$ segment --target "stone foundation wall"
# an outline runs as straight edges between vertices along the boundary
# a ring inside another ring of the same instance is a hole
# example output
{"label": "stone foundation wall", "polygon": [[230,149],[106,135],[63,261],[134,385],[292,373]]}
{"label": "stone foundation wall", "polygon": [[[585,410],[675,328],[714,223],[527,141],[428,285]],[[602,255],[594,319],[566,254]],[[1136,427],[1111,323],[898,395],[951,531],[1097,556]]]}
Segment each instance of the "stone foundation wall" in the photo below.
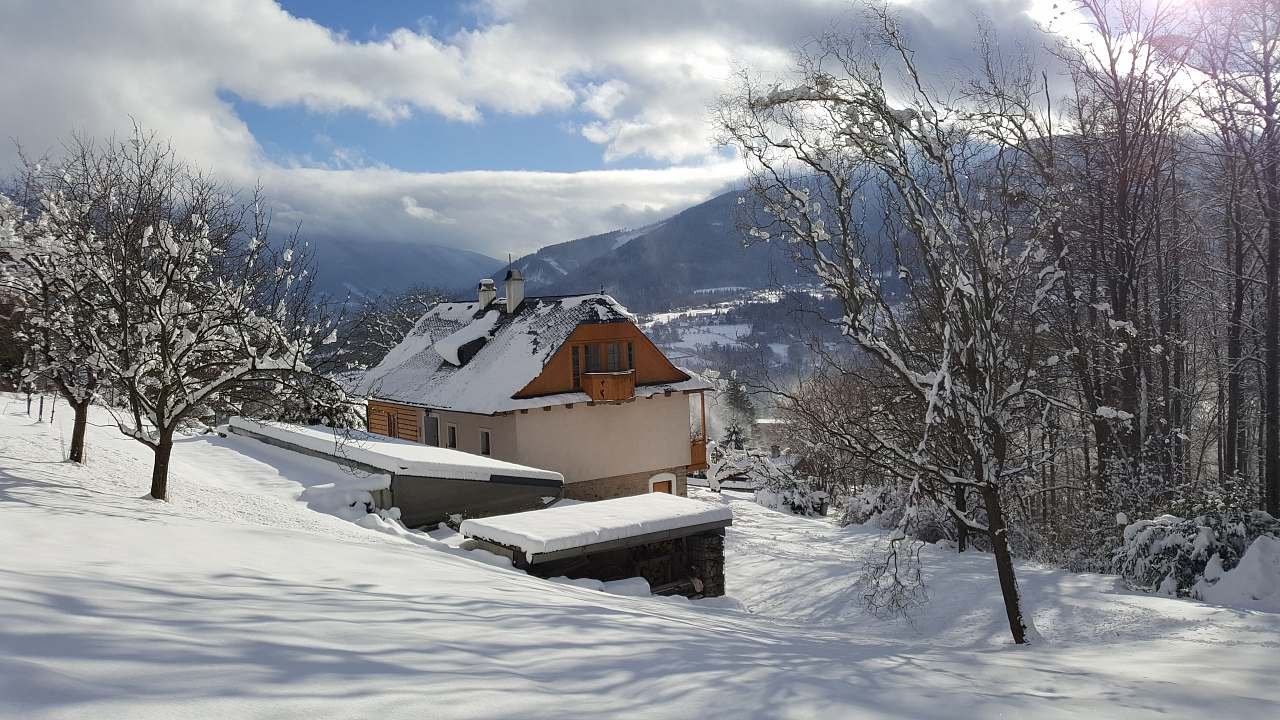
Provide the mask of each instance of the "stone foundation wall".
{"label": "stone foundation wall", "polygon": [[676,478],[674,493],[681,496],[687,496],[687,475],[686,468],[682,466],[677,468],[660,469],[625,475],[568,483],[564,487],[564,497],[585,501],[591,501],[649,493],[649,481],[654,475],[665,472],[674,474]]}
{"label": "stone foundation wall", "polygon": [[655,542],[629,548],[608,551],[532,565],[522,565],[523,556],[519,550],[510,550],[514,564],[539,577],[589,578],[606,581],[642,576],[656,594],[682,594],[688,597],[718,597],[725,594],[724,562],[724,530],[719,529],[682,538]]}

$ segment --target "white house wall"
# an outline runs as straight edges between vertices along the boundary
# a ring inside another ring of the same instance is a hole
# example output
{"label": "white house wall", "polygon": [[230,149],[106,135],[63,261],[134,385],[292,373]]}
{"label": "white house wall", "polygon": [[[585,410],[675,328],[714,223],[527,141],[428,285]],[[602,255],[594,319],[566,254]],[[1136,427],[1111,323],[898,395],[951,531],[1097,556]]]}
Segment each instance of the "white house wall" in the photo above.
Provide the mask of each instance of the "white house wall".
{"label": "white house wall", "polygon": [[480,454],[480,429],[488,429],[491,433],[491,453],[493,457],[513,462],[517,461],[517,452],[515,415],[492,416],[444,411],[432,411],[431,415],[439,418],[440,425],[439,436],[441,446],[446,446],[446,424],[455,424],[458,428],[458,449],[470,453]]}
{"label": "white house wall", "polygon": [[535,410],[506,417],[516,420],[516,454],[510,460],[531,466],[559,471],[568,483],[688,465],[690,457],[689,396],[679,392],[669,396],[659,395],[621,404],[576,404],[571,408],[556,406],[549,411]]}

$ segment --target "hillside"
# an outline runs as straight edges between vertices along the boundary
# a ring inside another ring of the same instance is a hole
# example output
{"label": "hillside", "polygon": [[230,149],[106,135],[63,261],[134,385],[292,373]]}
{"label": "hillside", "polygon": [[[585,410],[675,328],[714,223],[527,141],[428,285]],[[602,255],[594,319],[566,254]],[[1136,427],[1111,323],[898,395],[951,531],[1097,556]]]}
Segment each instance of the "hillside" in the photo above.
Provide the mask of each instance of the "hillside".
{"label": "hillside", "polygon": [[316,238],[317,282],[321,290],[338,298],[349,294],[358,297],[367,297],[389,292],[397,292],[413,286],[422,285],[444,289],[451,292],[473,292],[478,278],[493,276],[503,262],[476,252],[427,243],[408,243],[363,239],[356,241],[322,238]]}
{"label": "hillside", "polygon": [[630,597],[534,578],[420,533],[385,534],[308,508],[306,500],[341,490],[350,477],[320,462],[245,439],[202,435],[182,440],[174,454],[172,503],[144,500],[148,462],[144,447],[108,429],[104,414],[94,413],[86,468],[60,462],[63,427],[31,422],[13,395],[0,398],[0,618],[0,718],[126,717],[436,717],[446,707],[450,717],[861,717],[865,718],[1270,716],[1280,696],[1274,681],[1280,616],[1129,593],[1112,577],[1073,575],[1026,564],[1023,589],[1048,645],[1016,650],[1008,646],[986,556],[925,549],[934,598],[911,623],[878,620],[861,611],[856,575],[862,559],[880,551],[878,533],[770,512],[745,499],[700,495],[709,502],[730,502],[736,515],[728,539],[728,589],[750,612],[662,598]]}
{"label": "hillside", "polygon": [[785,248],[771,243],[748,244],[738,225],[739,216],[738,191],[733,191],[718,196],[650,226],[588,237],[551,246],[512,262],[512,266],[522,269],[532,293],[565,294],[605,290],[636,311],[654,311],[689,303],[698,297],[697,291],[722,288],[760,288],[795,282],[808,277],[793,264]]}

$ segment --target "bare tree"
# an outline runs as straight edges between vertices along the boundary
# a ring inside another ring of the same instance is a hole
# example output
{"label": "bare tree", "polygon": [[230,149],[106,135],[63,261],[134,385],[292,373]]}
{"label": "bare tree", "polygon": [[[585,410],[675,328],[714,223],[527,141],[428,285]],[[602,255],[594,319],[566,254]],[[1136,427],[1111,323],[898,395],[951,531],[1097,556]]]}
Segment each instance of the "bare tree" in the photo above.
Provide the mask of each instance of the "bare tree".
{"label": "bare tree", "polygon": [[340,371],[363,370],[375,365],[394,347],[399,344],[428,310],[436,304],[449,299],[444,291],[429,286],[417,285],[396,294],[383,294],[368,300],[353,309],[349,315],[340,321],[332,342],[321,348],[321,353],[329,364]]}
{"label": "bare tree", "polygon": [[[1037,135],[1049,135],[1032,109],[1030,73],[1012,78],[1018,92],[977,94],[951,102],[927,87],[893,18],[883,8],[872,8],[868,20],[876,30],[871,38],[832,37],[798,59],[801,82],[789,89],[762,90],[745,77],[740,93],[727,99],[719,115],[723,132],[748,157],[753,196],[766,220],[749,229],[757,239],[785,241],[805,259],[843,304],[843,331],[864,354],[893,374],[922,410],[914,446],[903,445],[899,436],[883,435],[875,439],[886,465],[909,482],[911,498],[939,502],[969,529],[990,539],[1013,641],[1025,644],[1034,634],[1023,611],[1008,541],[1004,495],[1046,462],[1040,447],[1022,443],[1024,424],[1034,422],[1055,405],[1042,380],[1059,359],[1044,352],[1042,306],[1051,299],[1061,275],[1058,255],[1048,250],[1061,225],[1053,190],[1026,181],[1026,155],[1042,149],[1010,142],[1009,126],[1035,127]],[[948,490],[958,485],[971,488],[982,501],[982,518],[951,503]],[[892,537],[894,565],[907,534],[902,526]],[[893,292],[884,278],[897,276],[901,291]],[[879,263],[876,244],[892,259]],[[885,78],[891,74],[904,82],[891,86]],[[1007,101],[1021,96],[1022,106]]]}
{"label": "bare tree", "polygon": [[[1206,114],[1219,128],[1234,171],[1242,172],[1253,197],[1249,199],[1261,219],[1256,249],[1263,271],[1263,326],[1261,335],[1262,408],[1261,419],[1263,436],[1260,446],[1264,508],[1273,515],[1280,514],[1280,3],[1275,0],[1226,0],[1200,7],[1199,26],[1188,44],[1191,66],[1209,78],[1213,100],[1205,104]],[[1237,234],[1233,266],[1243,261],[1247,233],[1243,223],[1231,230]],[[1237,223],[1242,219],[1238,204],[1232,217]],[[1239,407],[1228,423],[1239,423]],[[1244,278],[1244,266],[1240,265],[1237,277]],[[1231,468],[1239,467],[1239,459],[1232,458]]]}

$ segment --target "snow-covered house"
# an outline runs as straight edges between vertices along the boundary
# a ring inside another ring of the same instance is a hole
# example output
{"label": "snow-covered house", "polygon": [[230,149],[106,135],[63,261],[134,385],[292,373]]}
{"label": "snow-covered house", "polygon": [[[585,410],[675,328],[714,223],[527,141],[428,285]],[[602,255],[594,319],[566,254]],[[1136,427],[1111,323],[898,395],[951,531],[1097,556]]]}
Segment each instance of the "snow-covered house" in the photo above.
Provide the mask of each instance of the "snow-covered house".
{"label": "snow-covered house", "polygon": [[368,399],[367,424],[373,433],[490,456],[515,463],[557,471],[564,476],[566,498],[593,500],[652,492],[686,493],[686,473],[706,466],[704,380],[673,365],[637,327],[632,316],[614,299],[606,294],[524,297],[524,280],[515,269],[507,273],[504,298],[499,298],[493,280],[481,280],[476,301],[440,303],[427,312],[409,333],[359,385]]}

